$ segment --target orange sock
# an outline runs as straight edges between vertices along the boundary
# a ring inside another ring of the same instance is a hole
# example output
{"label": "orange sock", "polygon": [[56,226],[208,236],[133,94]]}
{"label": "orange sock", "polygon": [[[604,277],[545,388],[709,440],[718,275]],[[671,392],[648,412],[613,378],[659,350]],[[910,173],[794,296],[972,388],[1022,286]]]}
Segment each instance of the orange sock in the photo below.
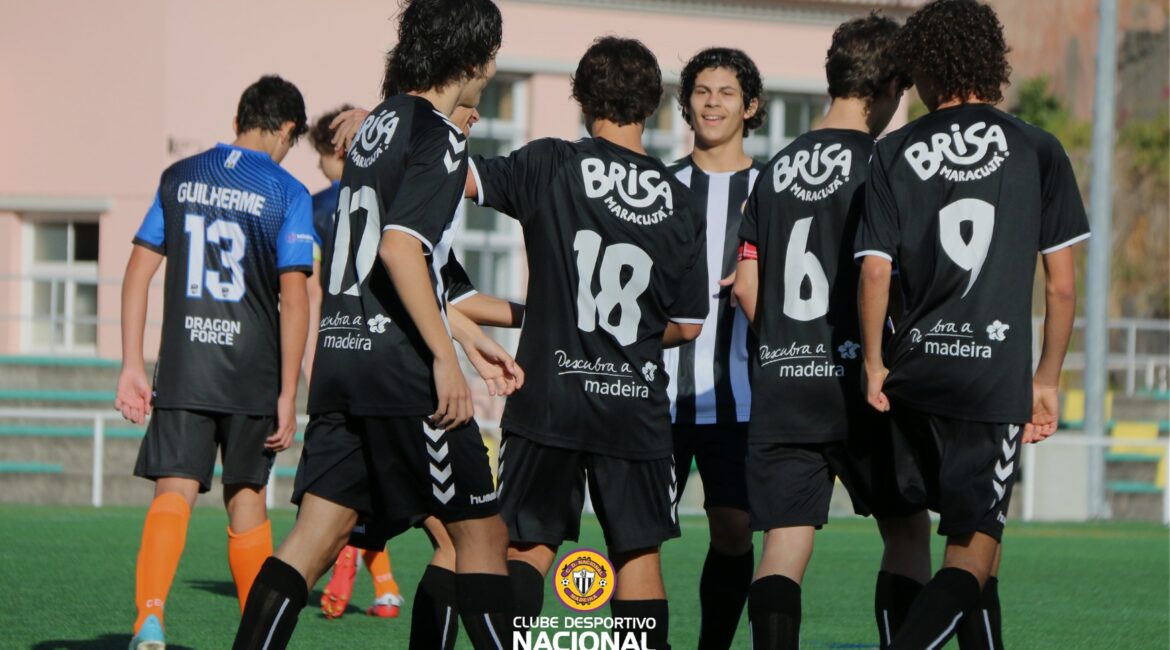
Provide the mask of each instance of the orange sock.
{"label": "orange sock", "polygon": [[380,598],[387,594],[392,594],[396,597],[400,595],[398,584],[392,575],[389,555],[386,550],[380,551],[364,551],[363,558],[373,579],[376,598]]}
{"label": "orange sock", "polygon": [[162,621],[165,602],[179,563],[184,546],[191,509],[183,496],[169,491],[156,497],[148,510],[144,524],[136,568],[136,602],[138,616],[133,629],[137,633],[148,616],[154,614]]}
{"label": "orange sock", "polygon": [[265,560],[273,554],[273,547],[270,520],[266,520],[264,523],[246,532],[237,534],[228,527],[228,556],[230,568],[236,587],[241,613],[243,612],[247,597],[253,582]]}

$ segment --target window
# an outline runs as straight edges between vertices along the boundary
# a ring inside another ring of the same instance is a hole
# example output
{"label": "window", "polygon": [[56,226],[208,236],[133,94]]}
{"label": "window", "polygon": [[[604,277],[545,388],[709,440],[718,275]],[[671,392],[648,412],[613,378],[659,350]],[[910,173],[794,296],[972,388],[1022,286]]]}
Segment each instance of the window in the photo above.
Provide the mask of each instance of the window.
{"label": "window", "polygon": [[[465,205],[467,212],[461,231],[455,238],[455,249],[470,278],[479,292],[519,301],[523,294],[524,261],[521,230],[516,220],[468,201]],[[479,106],[480,120],[472,129],[469,145],[470,153],[488,156],[505,155],[520,147],[527,141],[527,84],[525,79],[501,75],[493,80],[484,90]]]}
{"label": "window", "polygon": [[48,352],[93,352],[97,342],[97,268],[99,229],[96,217],[38,216],[26,218],[26,250],[32,253],[27,265],[24,313],[26,317],[22,344],[26,350]]}
{"label": "window", "polygon": [[780,150],[801,134],[813,128],[825,113],[829,104],[828,96],[788,93],[767,93],[768,116],[764,126],[750,135],[745,141],[745,151],[754,158],[762,162],[767,161]]}

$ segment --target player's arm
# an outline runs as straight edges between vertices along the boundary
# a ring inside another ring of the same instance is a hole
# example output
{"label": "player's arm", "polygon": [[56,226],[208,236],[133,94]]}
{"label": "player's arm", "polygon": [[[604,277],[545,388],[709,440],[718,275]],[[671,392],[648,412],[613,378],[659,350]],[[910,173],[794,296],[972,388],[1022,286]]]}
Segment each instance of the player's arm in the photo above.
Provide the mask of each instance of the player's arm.
{"label": "player's arm", "polygon": [[859,293],[859,314],[865,372],[865,384],[866,398],[869,404],[878,411],[884,412],[890,409],[889,400],[881,389],[888,372],[882,358],[882,330],[887,315],[892,264],[889,260],[873,254],[863,257]]}
{"label": "player's arm", "polygon": [[523,324],[525,305],[508,301],[501,298],[475,293],[451,305],[451,309],[460,312],[476,324],[487,326],[511,328],[518,328]]}
{"label": "player's arm", "polygon": [[1033,413],[1032,422],[1025,426],[1025,442],[1039,442],[1055,433],[1059,416],[1059,404],[1058,389],[1061,370],[1070,339],[1075,317],[1076,298],[1075,259],[1074,250],[1070,247],[1043,256],[1045,275],[1045,299],[1046,307],[1043,328],[1043,341],[1040,359],[1033,380]]}
{"label": "player's arm", "polygon": [[735,275],[734,295],[754,331],[759,331],[755,321],[759,282],[758,267],[758,257],[756,245],[747,241],[742,241],[739,250],[737,267]]}
{"label": "player's arm", "polygon": [[310,283],[305,272],[289,271],[280,274],[280,329],[281,351],[281,386],[277,404],[277,429],[266,441],[266,448],[279,452],[290,447],[296,432],[296,398],[302,361],[305,351],[309,322],[310,304],[307,287]]}
{"label": "player's arm", "polygon": [[143,351],[143,342],[148,303],[149,286],[163,259],[163,254],[136,244],[132,249],[123,280],[121,314],[122,365],[116,392],[115,408],[120,411],[126,419],[137,424],[143,424],[151,409],[151,385],[146,373]]}
{"label": "player's arm", "polygon": [[311,382],[312,368],[315,357],[315,350],[319,332],[321,304],[323,299],[323,293],[321,283],[315,279],[320,277],[320,255],[315,253],[313,263],[313,273],[314,281],[307,282],[308,310],[308,327],[303,362],[303,372],[307,383]]}
{"label": "player's arm", "polygon": [[166,253],[165,226],[160,189],[133,240],[134,244],[123,280],[121,313],[122,367],[116,391],[115,407],[126,419],[141,425],[151,410],[151,384],[146,374],[143,352],[143,342],[150,284]]}
{"label": "player's arm", "polygon": [[456,309],[448,309],[448,319],[453,336],[460,344],[468,358],[487,386],[490,396],[509,396],[524,384],[524,372],[510,354],[467,316]]}
{"label": "player's arm", "polygon": [[379,257],[386,267],[397,294],[432,355],[439,407],[431,417],[433,426],[444,429],[458,427],[469,421],[473,413],[470,391],[460,368],[452,340],[447,334],[431,284],[430,272],[424,254],[422,241],[412,235],[399,229],[389,229],[384,232],[379,249]]}
{"label": "player's arm", "polygon": [[676,347],[697,339],[701,333],[702,329],[702,322],[696,323],[684,323],[669,321],[665,329],[662,340],[662,344],[664,349]]}

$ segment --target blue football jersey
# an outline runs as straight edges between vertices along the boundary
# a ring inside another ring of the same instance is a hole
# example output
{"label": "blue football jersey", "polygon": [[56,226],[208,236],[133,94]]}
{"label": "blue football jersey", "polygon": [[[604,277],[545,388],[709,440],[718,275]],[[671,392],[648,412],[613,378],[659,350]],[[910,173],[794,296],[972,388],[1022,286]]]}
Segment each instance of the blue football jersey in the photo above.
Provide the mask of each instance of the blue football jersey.
{"label": "blue football jersey", "polygon": [[265,153],[221,144],[171,165],[162,175],[155,199],[133,242],[166,256],[163,331],[155,382],[155,407],[264,415],[273,415],[280,387],[279,275],[288,271],[311,274],[314,239],[311,198],[306,188]]}

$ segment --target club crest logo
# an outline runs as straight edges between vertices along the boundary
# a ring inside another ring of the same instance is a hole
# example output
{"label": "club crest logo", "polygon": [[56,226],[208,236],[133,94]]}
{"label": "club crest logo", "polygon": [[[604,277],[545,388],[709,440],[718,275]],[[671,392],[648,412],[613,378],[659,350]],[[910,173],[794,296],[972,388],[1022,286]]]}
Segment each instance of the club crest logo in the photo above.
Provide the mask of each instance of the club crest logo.
{"label": "club crest logo", "polygon": [[579,612],[587,612],[596,610],[606,604],[612,596],[616,587],[616,573],[610,561],[601,553],[590,549],[577,549],[564,556],[553,573],[553,587],[559,599],[566,607]]}

